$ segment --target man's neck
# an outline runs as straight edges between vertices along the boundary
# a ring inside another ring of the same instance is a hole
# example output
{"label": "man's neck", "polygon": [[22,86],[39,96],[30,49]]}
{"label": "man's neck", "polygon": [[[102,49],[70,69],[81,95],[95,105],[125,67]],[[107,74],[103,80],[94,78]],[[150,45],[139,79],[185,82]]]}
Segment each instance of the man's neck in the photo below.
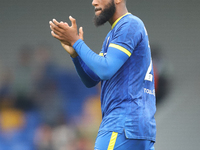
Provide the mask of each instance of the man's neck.
{"label": "man's neck", "polygon": [[117,7],[116,5],[116,11],[113,16],[113,17],[109,19],[109,22],[112,27],[112,24],[119,18],[127,13],[128,13],[128,11],[126,7],[125,6],[121,7],[119,6]]}

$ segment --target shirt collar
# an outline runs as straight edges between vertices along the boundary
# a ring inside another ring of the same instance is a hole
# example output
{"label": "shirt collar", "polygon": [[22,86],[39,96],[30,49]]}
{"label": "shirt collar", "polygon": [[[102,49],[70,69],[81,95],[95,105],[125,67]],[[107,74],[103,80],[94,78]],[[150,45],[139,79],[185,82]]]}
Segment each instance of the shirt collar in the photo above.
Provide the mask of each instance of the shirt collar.
{"label": "shirt collar", "polygon": [[117,23],[118,23],[121,18],[131,13],[127,13],[117,19],[112,25],[111,29],[113,29]]}

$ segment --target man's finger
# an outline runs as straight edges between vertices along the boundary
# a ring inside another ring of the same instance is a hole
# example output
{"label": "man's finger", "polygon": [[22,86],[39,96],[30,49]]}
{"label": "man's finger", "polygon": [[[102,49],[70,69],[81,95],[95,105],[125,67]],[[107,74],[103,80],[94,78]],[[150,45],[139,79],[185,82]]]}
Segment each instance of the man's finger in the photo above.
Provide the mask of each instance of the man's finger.
{"label": "man's finger", "polygon": [[54,19],[48,23],[50,23],[50,24],[55,30],[60,31],[59,29],[62,29],[66,27],[66,26],[69,27],[68,24],[61,21],[60,23],[55,19]]}
{"label": "man's finger", "polygon": [[69,26],[67,22],[64,22],[65,25]]}
{"label": "man's finger", "polygon": [[72,24],[72,27],[77,28],[76,19],[74,19],[71,15],[69,18]]}
{"label": "man's finger", "polygon": [[[55,33],[55,34],[60,35],[60,33],[64,31],[64,29],[67,25],[63,23],[58,23],[57,21],[53,21],[57,23],[57,25],[56,25],[51,21],[49,22],[51,30]],[[62,25],[61,26],[61,24],[62,24]],[[60,26],[57,26],[58,25]]]}
{"label": "man's finger", "polygon": [[59,40],[60,40],[60,38],[56,33],[55,35],[54,31],[51,31],[51,35],[55,38]]}
{"label": "man's finger", "polygon": [[59,28],[65,29],[69,28],[69,27],[68,23],[64,22],[61,21],[58,25]]}
{"label": "man's finger", "polygon": [[56,26],[52,21],[49,22],[50,26],[50,27],[52,31],[57,30],[58,30],[57,24]]}
{"label": "man's finger", "polygon": [[55,25],[58,25],[60,23],[55,19],[52,20]]}
{"label": "man's finger", "polygon": [[60,33],[58,29],[57,31],[55,27],[54,29],[54,27],[50,25],[50,29],[55,33],[53,34],[59,35]]}
{"label": "man's finger", "polygon": [[79,39],[80,37],[83,41],[83,33],[84,35],[83,28],[81,26],[79,29]]}
{"label": "man's finger", "polygon": [[51,21],[49,21],[49,23],[51,27],[55,27],[56,25]]}

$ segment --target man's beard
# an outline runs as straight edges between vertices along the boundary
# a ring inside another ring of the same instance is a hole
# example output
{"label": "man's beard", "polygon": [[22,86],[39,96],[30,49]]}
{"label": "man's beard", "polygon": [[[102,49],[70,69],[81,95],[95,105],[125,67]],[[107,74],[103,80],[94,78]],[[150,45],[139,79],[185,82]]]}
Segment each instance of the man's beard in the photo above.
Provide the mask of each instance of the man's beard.
{"label": "man's beard", "polygon": [[101,25],[102,25],[108,21],[109,21],[109,20],[114,14],[116,10],[116,9],[115,5],[114,0],[112,0],[112,2],[106,5],[105,9],[103,10],[102,11],[99,15],[100,16],[96,16],[95,14],[94,21],[95,26],[97,26],[97,27]]}

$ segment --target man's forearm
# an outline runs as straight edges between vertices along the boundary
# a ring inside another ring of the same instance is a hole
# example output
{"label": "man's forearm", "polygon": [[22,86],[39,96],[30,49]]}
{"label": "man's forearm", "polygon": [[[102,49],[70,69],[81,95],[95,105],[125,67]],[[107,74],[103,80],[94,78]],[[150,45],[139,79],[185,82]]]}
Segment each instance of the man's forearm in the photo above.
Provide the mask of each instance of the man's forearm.
{"label": "man's forearm", "polygon": [[89,88],[94,86],[98,84],[100,80],[100,79],[87,65],[83,62],[79,56],[78,56],[74,58],[72,58],[72,59],[75,66],[77,72],[82,81],[85,85],[85,86]]}

